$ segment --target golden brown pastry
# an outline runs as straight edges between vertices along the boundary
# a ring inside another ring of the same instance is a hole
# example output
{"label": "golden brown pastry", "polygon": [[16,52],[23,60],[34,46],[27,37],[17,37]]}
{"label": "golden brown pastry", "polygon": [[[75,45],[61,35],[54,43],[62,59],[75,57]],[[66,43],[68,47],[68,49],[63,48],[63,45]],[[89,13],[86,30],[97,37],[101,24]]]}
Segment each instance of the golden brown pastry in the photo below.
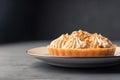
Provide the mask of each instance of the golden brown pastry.
{"label": "golden brown pastry", "polygon": [[109,39],[105,37],[100,34],[94,33],[95,34],[91,34],[85,31],[81,30],[77,31],[73,31],[70,35],[68,34],[64,34],[60,36],[60,37],[52,41],[48,47],[49,54],[52,56],[70,57],[101,57],[114,56],[114,54],[116,47],[117,46],[113,45]]}

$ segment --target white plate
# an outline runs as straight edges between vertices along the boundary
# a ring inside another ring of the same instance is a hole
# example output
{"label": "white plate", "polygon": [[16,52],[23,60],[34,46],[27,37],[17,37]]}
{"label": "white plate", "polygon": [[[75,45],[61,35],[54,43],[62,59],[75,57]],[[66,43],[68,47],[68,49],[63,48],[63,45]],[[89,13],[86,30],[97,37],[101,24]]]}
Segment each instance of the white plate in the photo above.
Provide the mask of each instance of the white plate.
{"label": "white plate", "polygon": [[34,56],[34,57],[47,63],[48,64],[54,65],[54,66],[69,67],[100,67],[111,66],[116,64],[120,64],[120,47],[117,47],[115,54],[115,56],[111,57],[91,57],[87,58],[79,57],[78,58],[72,57],[53,57],[48,55],[48,52],[47,47],[37,47],[39,48],[34,48],[27,51],[28,54]]}

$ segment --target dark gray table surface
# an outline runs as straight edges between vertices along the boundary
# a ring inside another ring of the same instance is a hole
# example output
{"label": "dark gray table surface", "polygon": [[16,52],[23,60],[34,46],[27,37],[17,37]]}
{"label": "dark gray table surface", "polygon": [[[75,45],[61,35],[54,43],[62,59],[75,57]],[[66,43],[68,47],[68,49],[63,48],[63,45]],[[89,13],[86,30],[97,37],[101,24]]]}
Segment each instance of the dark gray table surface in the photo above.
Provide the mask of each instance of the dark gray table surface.
{"label": "dark gray table surface", "polygon": [[[25,42],[15,43],[0,45],[0,80],[103,80],[101,79],[108,80],[120,80],[120,65],[112,66],[113,67],[96,68],[68,68],[56,67],[48,65],[43,62],[32,57],[26,54],[25,51],[31,48],[37,47],[44,46],[50,43],[48,42],[50,41],[36,41],[38,42],[33,41],[31,42]],[[117,41],[113,43],[120,45],[119,41]]]}

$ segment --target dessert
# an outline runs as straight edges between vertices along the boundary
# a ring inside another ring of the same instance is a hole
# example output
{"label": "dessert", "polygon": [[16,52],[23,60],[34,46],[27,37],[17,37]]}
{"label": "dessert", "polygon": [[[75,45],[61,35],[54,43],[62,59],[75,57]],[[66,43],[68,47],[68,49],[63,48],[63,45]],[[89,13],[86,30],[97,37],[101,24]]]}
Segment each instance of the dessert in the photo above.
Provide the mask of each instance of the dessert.
{"label": "dessert", "polygon": [[69,57],[101,57],[114,56],[114,54],[116,47],[109,39],[105,37],[100,34],[96,33],[92,34],[86,31],[80,30],[76,31],[73,31],[70,35],[68,34],[63,34],[59,37],[51,42],[49,46],[47,47],[50,55],[53,56]]}

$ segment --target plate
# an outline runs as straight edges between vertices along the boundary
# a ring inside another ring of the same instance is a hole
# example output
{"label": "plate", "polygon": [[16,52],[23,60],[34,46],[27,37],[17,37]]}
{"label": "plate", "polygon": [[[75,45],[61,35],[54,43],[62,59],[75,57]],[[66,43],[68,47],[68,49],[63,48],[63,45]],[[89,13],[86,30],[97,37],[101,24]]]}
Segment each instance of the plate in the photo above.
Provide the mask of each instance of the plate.
{"label": "plate", "polygon": [[56,66],[65,67],[101,67],[110,66],[118,64],[120,64],[120,47],[117,47],[115,52],[114,56],[110,57],[86,57],[88,58],[82,57],[76,57],[78,58],[74,57],[58,57],[50,56],[48,55],[48,51],[46,46],[42,47],[39,47],[28,50],[27,49],[27,54],[28,54],[38,59],[43,61],[48,64]]}

